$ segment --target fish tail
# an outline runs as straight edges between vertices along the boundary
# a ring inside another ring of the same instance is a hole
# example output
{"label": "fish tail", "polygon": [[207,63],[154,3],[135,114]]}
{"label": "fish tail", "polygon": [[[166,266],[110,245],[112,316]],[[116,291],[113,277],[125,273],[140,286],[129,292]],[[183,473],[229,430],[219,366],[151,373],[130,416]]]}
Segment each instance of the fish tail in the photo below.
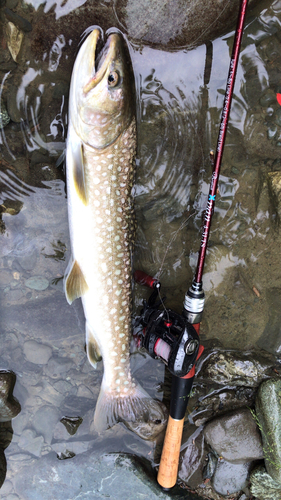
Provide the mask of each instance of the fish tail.
{"label": "fish tail", "polygon": [[159,401],[155,400],[145,392],[138,383],[133,390],[131,389],[129,395],[123,396],[119,396],[114,393],[108,392],[102,388],[101,389],[96,406],[94,420],[94,428],[97,432],[101,432],[111,427],[119,422],[123,422],[130,428],[131,423],[133,428],[135,423],[140,422],[151,424],[157,424],[161,426],[165,425],[167,418],[167,413],[163,404]]}

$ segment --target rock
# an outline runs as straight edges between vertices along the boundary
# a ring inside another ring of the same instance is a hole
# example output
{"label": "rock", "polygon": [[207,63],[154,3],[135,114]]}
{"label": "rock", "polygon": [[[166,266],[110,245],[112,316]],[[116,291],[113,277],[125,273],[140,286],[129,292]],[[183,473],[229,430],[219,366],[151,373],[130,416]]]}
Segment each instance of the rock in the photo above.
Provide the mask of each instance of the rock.
{"label": "rock", "polygon": [[[239,1],[235,0],[229,4],[225,1],[213,1],[209,2],[208,0],[189,2],[187,6],[184,0],[170,0],[164,3],[156,0],[127,0],[125,1],[117,0],[115,7],[115,11],[119,22],[122,29],[126,31],[130,37],[142,42],[148,42],[158,45],[162,44],[167,47],[188,46],[190,48],[193,46],[200,45],[216,37],[235,24],[237,18]],[[142,14],[146,12],[145,18]]]}
{"label": "rock", "polygon": [[7,44],[11,54],[14,61],[17,62],[17,58],[20,51],[21,46],[23,38],[23,32],[16,27],[12,22],[8,22],[7,25],[6,33],[7,37]]}
{"label": "rock", "polygon": [[263,458],[263,451],[261,441],[261,437],[256,423],[249,409],[242,409],[216,418],[206,425],[204,431],[204,435],[206,440],[215,452],[225,460],[229,462],[239,464],[261,459]]}
{"label": "rock", "polygon": [[223,385],[237,386],[254,387],[258,386],[262,380],[271,376],[276,365],[276,360],[274,356],[264,351],[258,350],[245,351],[214,349],[212,351],[206,350],[200,359],[197,364],[197,380],[202,381],[208,381],[212,380],[218,384]]}
{"label": "rock", "polygon": [[68,433],[72,436],[76,433],[80,425],[82,424],[83,420],[81,417],[63,417],[60,421],[65,427]]}
{"label": "rock", "polygon": [[43,435],[46,443],[50,444],[52,440],[55,426],[59,419],[59,414],[56,408],[46,405],[38,410],[35,414],[32,423],[37,433]]}
{"label": "rock", "polygon": [[[6,477],[7,465],[7,464],[4,452],[1,448],[0,451],[0,488],[1,488],[4,482]],[[2,497],[2,493],[1,491],[1,495]]]}
{"label": "rock", "polygon": [[41,276],[34,276],[26,280],[25,281],[25,286],[31,289],[42,291],[48,288],[49,284],[49,281],[45,278]]}
{"label": "rock", "polygon": [[178,476],[181,480],[185,482],[189,487],[193,488],[202,482],[203,478],[202,476],[203,464],[205,457],[204,439],[203,428],[201,428],[191,435],[188,440],[180,454],[180,462]]}
{"label": "rock", "polygon": [[62,357],[54,356],[50,359],[50,360],[46,367],[44,369],[45,373],[50,377],[55,378],[64,378],[66,377],[66,373],[72,368],[73,368],[73,362],[71,359]]}
{"label": "rock", "polygon": [[22,433],[19,438],[18,445],[21,449],[30,453],[35,456],[40,457],[41,455],[42,447],[44,443],[44,439],[43,436],[36,437],[36,435],[34,431],[30,429],[25,429]]}
{"label": "rock", "polygon": [[32,26],[30,22],[8,8],[6,6],[4,9],[5,17],[11,22],[20,30],[21,30],[25,32],[29,32],[32,30]]}
{"label": "rock", "polygon": [[17,262],[21,267],[23,269],[27,271],[31,271],[35,268],[38,258],[38,251],[36,247],[35,246],[32,248],[30,248],[29,252],[20,256],[18,256],[16,260]]}
{"label": "rock", "polygon": [[42,344],[39,343],[33,340],[29,340],[24,343],[23,347],[23,351],[28,361],[33,362],[31,363],[39,364],[43,365],[48,363],[49,360],[52,355],[52,348],[49,346]]}
{"label": "rock", "polygon": [[[15,490],[22,500],[44,500],[64,498],[84,500],[91,498],[106,498],[110,500],[118,500],[131,499],[140,500],[146,498],[150,500],[165,500],[171,498],[169,494],[162,491],[156,482],[155,475],[149,462],[133,455],[121,454],[110,454],[102,455],[97,451],[88,451],[69,460],[58,460],[55,453],[50,453],[39,460],[30,467],[27,475],[25,467],[18,467],[15,477]],[[193,500],[194,496],[185,491],[175,487],[172,494],[173,500]]]}
{"label": "rock", "polygon": [[77,441],[71,441],[55,443],[52,444],[52,449],[58,454],[62,454],[66,455],[68,451],[69,452],[73,453],[75,455],[81,454],[91,449],[94,445],[94,441],[89,440],[85,441],[79,441],[75,440]]}
{"label": "rock", "polygon": [[281,378],[266,380],[260,385],[256,401],[256,412],[257,422],[261,431],[264,454],[265,464],[267,471],[275,481],[281,484],[281,470],[280,466],[281,460]]}
{"label": "rock", "polygon": [[21,407],[18,401],[14,398],[12,394],[13,390],[16,380],[16,376],[13,372],[9,371],[1,370],[0,373],[0,422],[5,422],[10,420],[18,415],[21,410]]}
{"label": "rock", "polygon": [[5,127],[10,121],[10,117],[7,110],[5,105],[2,99],[1,98],[0,115],[0,129]]}
{"label": "rock", "polygon": [[250,484],[251,482],[250,490],[252,495],[260,500],[280,500],[281,496],[281,485],[272,479],[272,478],[266,471],[263,467],[258,467],[251,473],[250,478]]}
{"label": "rock", "polygon": [[[281,215],[281,172],[279,171],[275,171],[273,172],[268,172],[267,175],[269,193],[271,204],[273,208],[273,209],[278,215],[280,221]],[[279,111],[281,112],[281,108]]]}
{"label": "rock", "polygon": [[193,410],[190,415],[190,420],[198,427],[204,424],[215,416],[217,417],[220,415],[233,410],[237,411],[240,407],[252,406],[255,400],[257,389],[255,388],[241,386],[232,388],[222,388],[219,386],[214,385],[210,386],[208,383],[208,390],[203,392],[203,396],[199,397]]}
{"label": "rock", "polygon": [[11,271],[7,269],[1,269],[0,272],[0,287],[3,288],[10,284],[13,279],[13,277]]}
{"label": "rock", "polygon": [[249,471],[252,464],[248,463],[236,464],[227,462],[227,461],[219,459],[217,465],[213,478],[212,483],[213,487],[217,493],[224,496],[235,493],[239,492],[245,488],[248,484]]}

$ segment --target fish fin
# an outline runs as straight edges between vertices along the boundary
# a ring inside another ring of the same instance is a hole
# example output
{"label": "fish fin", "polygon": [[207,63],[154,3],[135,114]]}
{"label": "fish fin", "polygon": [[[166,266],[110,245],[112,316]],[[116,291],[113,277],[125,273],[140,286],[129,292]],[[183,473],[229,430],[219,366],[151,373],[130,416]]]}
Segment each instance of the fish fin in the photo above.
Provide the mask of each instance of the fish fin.
{"label": "fish fin", "polygon": [[98,362],[102,360],[102,356],[101,355],[99,346],[97,341],[94,335],[92,330],[89,327],[88,323],[86,321],[86,350],[88,359],[91,365],[96,369],[97,363]]}
{"label": "fish fin", "polygon": [[84,205],[88,205],[89,195],[88,196],[89,191],[87,187],[87,184],[85,172],[85,160],[83,150],[83,144],[77,135],[72,127],[69,128],[69,133],[67,151],[66,160],[69,170],[72,171],[74,184],[77,193],[80,199]]}
{"label": "fish fin", "polygon": [[153,399],[137,384],[135,388],[131,390],[129,396],[119,396],[114,393],[105,391],[102,386],[96,406],[94,418],[93,427],[97,432],[101,432],[111,427],[119,422],[123,422],[128,427],[133,430],[138,426],[134,426],[138,421],[150,425],[156,424],[162,431],[167,422],[167,412],[165,406],[159,401]]}
{"label": "fish fin", "polygon": [[68,303],[71,304],[76,298],[80,297],[87,292],[88,288],[86,281],[77,261],[70,262],[65,275],[64,284],[65,293]]}

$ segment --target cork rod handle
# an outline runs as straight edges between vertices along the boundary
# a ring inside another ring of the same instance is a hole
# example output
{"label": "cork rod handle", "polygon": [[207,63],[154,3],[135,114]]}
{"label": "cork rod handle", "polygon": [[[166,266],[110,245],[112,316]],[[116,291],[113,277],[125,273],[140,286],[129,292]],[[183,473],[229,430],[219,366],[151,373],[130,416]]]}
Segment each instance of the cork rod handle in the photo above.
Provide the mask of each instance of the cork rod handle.
{"label": "cork rod handle", "polygon": [[169,417],[167,427],[161,458],[157,479],[159,485],[166,489],[172,488],[176,484],[178,471],[180,450],[183,430],[184,418],[180,420],[173,419],[170,415]]}

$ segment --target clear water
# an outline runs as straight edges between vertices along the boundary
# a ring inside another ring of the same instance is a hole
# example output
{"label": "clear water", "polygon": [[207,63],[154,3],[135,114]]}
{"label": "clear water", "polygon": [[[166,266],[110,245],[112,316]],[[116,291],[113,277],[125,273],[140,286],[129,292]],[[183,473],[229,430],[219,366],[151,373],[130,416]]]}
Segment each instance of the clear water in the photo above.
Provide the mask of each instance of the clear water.
{"label": "clear water", "polygon": [[[62,279],[70,254],[64,172],[55,164],[64,147],[67,130],[68,90],[72,66],[84,26],[80,26],[76,8],[86,8],[86,1],[46,2],[44,8],[39,0],[33,0],[21,6],[20,15],[32,20],[33,34],[25,33],[18,64],[5,60],[0,67],[3,102],[13,107],[14,120],[1,130],[0,206],[2,217],[0,240],[1,368],[13,370],[18,377],[14,393],[21,403],[22,411],[13,421],[14,438],[6,451],[7,474],[0,498],[17,499],[14,480],[19,470],[34,463],[48,453],[64,451],[66,437],[57,421],[64,415],[82,416],[84,420],[74,438],[68,438],[67,448],[77,454],[94,446],[102,451],[129,451],[158,462],[159,453],[156,444],[142,441],[121,426],[116,426],[101,438],[88,432],[102,376],[102,365],[95,372],[88,364],[84,350],[84,319],[79,300],[69,307],[63,294]],[[226,347],[242,349],[257,345],[278,353],[281,345],[279,325],[281,288],[278,188],[272,187],[270,174],[277,180],[280,172],[280,140],[281,110],[275,96],[281,89],[279,70],[281,62],[281,39],[278,31],[281,19],[281,3],[277,1],[261,2],[247,19],[243,41],[228,132],[204,278],[206,304],[202,326],[202,340],[216,338]],[[214,41],[210,81],[206,87],[203,81],[206,49],[204,45],[189,51],[183,49],[170,52],[129,42],[138,96],[138,155],[135,194],[136,213],[139,225],[134,266],[153,275],[159,273],[168,306],[180,312],[185,292],[192,282],[200,240],[202,215],[205,208],[211,172],[209,150],[215,148],[233,37],[232,32]],[[135,375],[152,395],[162,399],[163,366],[136,353],[132,362]],[[136,284],[134,303],[136,313],[148,292]],[[96,24],[101,24],[110,2],[99,2]],[[38,423],[43,412],[46,417],[46,432],[42,431]]]}

